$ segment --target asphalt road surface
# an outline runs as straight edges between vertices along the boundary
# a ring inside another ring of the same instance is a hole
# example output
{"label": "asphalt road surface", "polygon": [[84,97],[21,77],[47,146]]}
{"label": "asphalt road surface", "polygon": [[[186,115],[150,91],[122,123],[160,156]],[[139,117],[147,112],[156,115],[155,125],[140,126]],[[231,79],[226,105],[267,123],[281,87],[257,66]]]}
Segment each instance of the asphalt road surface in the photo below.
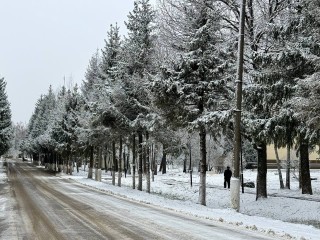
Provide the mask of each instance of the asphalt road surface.
{"label": "asphalt road surface", "polygon": [[241,239],[275,239],[261,233],[239,228],[233,228],[225,224],[186,215],[118,197],[78,184],[71,180],[59,178],[43,169],[38,168],[29,163],[19,161],[15,162],[11,161],[9,165],[9,179],[12,207],[10,215],[12,219],[7,220],[0,228],[0,239],[11,240],[15,239],[32,240],[36,239],[45,240],[57,239],[61,240],[68,239],[83,239],[87,240],[102,239],[197,239],[215,239],[219,240],[228,239],[232,240]]}

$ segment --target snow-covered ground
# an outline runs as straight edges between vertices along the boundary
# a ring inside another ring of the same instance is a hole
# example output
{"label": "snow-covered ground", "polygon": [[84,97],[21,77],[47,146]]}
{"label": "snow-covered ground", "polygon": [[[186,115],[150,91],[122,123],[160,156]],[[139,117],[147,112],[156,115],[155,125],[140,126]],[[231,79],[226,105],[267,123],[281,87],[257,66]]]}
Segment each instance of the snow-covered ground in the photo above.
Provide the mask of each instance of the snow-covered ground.
{"label": "snow-covered ground", "polygon": [[[122,176],[122,187],[117,187],[117,175],[116,178],[116,186],[112,186],[112,180],[110,172],[103,172],[102,177],[102,182],[98,182],[92,179],[87,179],[87,173],[82,170],[78,173],[75,171],[73,175],[59,174],[57,177],[72,179],[77,182],[109,193],[133,200],[155,205],[203,218],[211,219],[214,221],[224,222],[235,227],[246,228],[268,233],[276,238],[287,239],[320,239],[320,170],[311,170],[311,177],[318,179],[312,181],[314,195],[303,195],[299,192],[297,179],[291,177],[291,190],[279,190],[279,179],[275,170],[268,170],[268,194],[273,195],[264,200],[255,201],[255,189],[245,188],[245,194],[240,193],[241,205],[239,213],[230,208],[230,191],[223,188],[223,174],[215,174],[208,171],[207,178],[207,206],[198,205],[198,190],[199,177],[197,172],[194,172],[192,177],[193,187],[190,186],[190,173],[182,173],[181,169],[169,168],[166,175],[159,173],[155,177],[155,181],[151,183],[151,194],[145,193],[146,185],[146,180],[143,181],[143,191],[132,190],[132,175]],[[255,182],[256,176],[256,171],[249,170],[244,172],[244,180]],[[0,181],[5,181],[6,177],[4,172],[0,170]],[[0,196],[0,210],[3,206],[5,196]],[[298,224],[291,222],[298,222]]]}
{"label": "snow-covered ground", "polygon": [[[207,175],[207,206],[201,206],[198,202],[199,186],[198,188],[199,178],[198,173],[194,172],[192,177],[193,187],[190,186],[190,173],[183,173],[181,169],[173,168],[169,168],[166,174],[159,173],[155,177],[155,181],[151,183],[151,194],[145,193],[146,185],[145,177],[143,183],[143,191],[132,190],[132,179],[131,175],[123,176],[121,182],[121,187],[117,186],[118,175],[116,178],[116,186],[112,186],[112,178],[109,172],[102,174],[102,182],[98,182],[87,178],[87,173],[82,170],[78,173],[75,171],[72,176],[61,174],[61,177],[72,179],[80,183],[120,196],[142,202],[152,204],[188,214],[217,221],[223,222],[240,227],[253,229],[266,232],[277,237],[282,237],[285,239],[320,239],[320,170],[311,170],[311,177],[318,179],[312,181],[314,195],[302,195],[298,187],[298,182],[296,178],[291,177],[291,190],[280,190],[279,177],[276,170],[269,170],[267,178],[268,180],[268,194],[272,194],[266,199],[256,201],[255,189],[245,188],[244,194],[240,194],[241,204],[239,213],[230,208],[230,191],[223,188],[223,174],[216,174],[209,171]],[[256,170],[245,170],[244,175],[245,181],[256,181]],[[311,225],[316,225],[318,228]]]}
{"label": "snow-covered ground", "polygon": [[1,238],[2,231],[4,231],[12,227],[9,224],[13,222],[13,216],[11,213],[12,206],[10,202],[9,187],[7,179],[6,168],[4,165],[4,161],[0,158],[0,240]]}

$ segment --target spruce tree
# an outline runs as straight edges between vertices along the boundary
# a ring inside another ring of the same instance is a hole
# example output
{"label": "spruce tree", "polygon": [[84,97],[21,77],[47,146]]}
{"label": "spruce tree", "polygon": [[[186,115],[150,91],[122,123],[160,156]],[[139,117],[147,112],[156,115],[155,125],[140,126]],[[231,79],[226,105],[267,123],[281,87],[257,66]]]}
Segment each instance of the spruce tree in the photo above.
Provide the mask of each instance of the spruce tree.
{"label": "spruce tree", "polygon": [[[312,105],[308,106],[312,96],[311,92],[315,90],[318,69],[319,47],[319,20],[317,16],[319,9],[319,1],[271,1],[267,2],[268,9],[262,18],[267,24],[264,28],[256,29],[254,24],[249,27],[253,41],[251,47],[252,53],[250,75],[251,84],[247,85],[245,89],[246,125],[255,141],[260,147],[269,143],[287,145],[288,150],[296,141],[301,151],[301,166],[305,167],[304,173],[306,186],[304,193],[311,193],[311,181],[308,177],[309,165],[306,155],[308,146],[312,146],[313,137],[317,135],[317,130],[311,122],[313,117],[311,113],[314,109]],[[266,173],[257,176],[263,184],[257,193],[257,198],[266,196]],[[265,169],[267,161],[258,159]],[[287,178],[291,177],[287,169]],[[249,6],[250,10],[255,9]]]}
{"label": "spruce tree", "polygon": [[319,93],[320,85],[318,80],[320,64],[319,65],[320,50],[319,46],[320,42],[320,21],[319,17],[320,5],[320,1],[305,0],[301,1],[293,1],[293,5],[294,17],[292,17],[284,32],[288,38],[288,44],[295,48],[296,54],[300,56],[299,62],[301,66],[296,70],[300,72],[297,76],[297,86],[295,96],[291,103],[295,110],[295,115],[300,121],[298,129],[298,136],[297,141],[299,145],[300,153],[301,176],[300,176],[302,191],[303,194],[312,194],[311,179],[310,180],[309,159],[308,153],[310,147],[313,147],[319,144],[319,132],[320,128],[319,121]]}
{"label": "spruce tree", "polygon": [[108,35],[107,39],[103,40],[105,41],[105,46],[103,50],[102,51],[102,56],[101,69],[105,78],[110,78],[109,81],[117,76],[118,70],[117,66],[119,66],[119,65],[121,46],[122,43],[119,34],[119,28],[116,23],[115,27],[111,24],[109,30],[107,34]]}
{"label": "spruce tree", "polygon": [[[102,58],[101,69],[103,73],[104,81],[103,85],[101,89],[102,93],[100,102],[105,102],[109,104],[100,104],[100,114],[98,113],[101,126],[107,129],[110,136],[115,139],[119,139],[119,158],[114,158],[113,165],[113,179],[115,184],[115,178],[114,180],[115,173],[118,169],[118,186],[121,186],[122,166],[122,141],[124,136],[128,134],[129,122],[126,116],[126,106],[130,106],[127,100],[127,97],[125,89],[123,85],[123,81],[125,73],[122,63],[121,56],[123,50],[122,47],[122,42],[119,35],[119,27],[111,25],[108,33],[108,37],[105,41],[105,47],[102,51]],[[115,146],[115,141],[112,146]]]}
{"label": "spruce tree", "polygon": [[6,83],[4,79],[5,78],[0,78],[0,131],[0,156],[4,154],[9,150],[13,132],[12,134],[13,129],[12,128],[11,113],[10,104],[9,104],[6,92]]}
{"label": "spruce tree", "polygon": [[89,60],[89,64],[85,73],[85,80],[83,80],[81,88],[82,94],[87,104],[94,103],[96,102],[99,97],[99,93],[97,92],[97,88],[102,84],[101,63],[101,58],[99,52],[97,51],[96,53],[92,55],[91,59]]}
{"label": "spruce tree", "polygon": [[[229,49],[221,48],[222,37],[221,32],[221,19],[217,11],[214,7],[214,2],[210,0],[203,0],[199,1],[189,0],[177,6],[181,15],[175,16],[180,18],[179,24],[183,39],[178,47],[177,42],[173,43],[176,49],[180,49],[180,57],[174,62],[172,67],[168,67],[163,69],[161,77],[154,84],[155,103],[162,110],[164,117],[176,126],[189,127],[198,130],[200,137],[200,180],[199,201],[202,205],[206,205],[206,173],[207,169],[206,154],[206,142],[207,128],[214,128],[216,136],[223,131],[222,122],[223,118],[227,119],[231,112],[227,102],[231,100],[233,95],[229,84],[231,80],[227,70],[228,64]],[[232,56],[229,60],[232,61]]]}
{"label": "spruce tree", "polygon": [[34,112],[32,115],[28,125],[28,131],[27,144],[24,146],[28,146],[28,152],[33,155],[34,160],[38,160],[40,155],[43,155],[45,159],[43,160],[47,160],[50,153],[54,147],[49,135],[50,127],[52,124],[52,114],[56,104],[55,99],[55,95],[50,85],[47,95],[41,95],[36,104]]}
{"label": "spruce tree", "polygon": [[107,101],[100,101],[103,99],[104,93],[101,89],[103,89],[104,83],[103,75],[101,68],[101,58],[98,50],[91,58],[85,74],[85,79],[82,84],[81,88],[83,99],[83,103],[81,111],[78,112],[79,124],[78,129],[82,131],[78,131],[78,136],[79,140],[90,156],[89,169],[88,174],[88,178],[92,178],[94,159],[94,149],[101,139],[99,138],[101,135],[95,133],[99,133],[97,130],[96,125],[92,125],[100,115],[99,110],[101,109],[100,105],[110,103]]}
{"label": "spruce tree", "polygon": [[148,87],[150,83],[149,76],[154,73],[154,68],[152,58],[154,50],[154,25],[153,25],[155,14],[149,0],[136,0],[134,3],[134,7],[128,16],[128,21],[125,23],[128,30],[128,36],[124,41],[121,57],[122,67],[122,81],[121,85],[126,96],[125,101],[123,101],[121,113],[122,111],[131,122],[131,128],[138,133],[139,145],[138,158],[140,163],[138,172],[139,174],[138,190],[142,190],[142,179],[143,167],[141,162],[142,160],[142,155],[143,133],[148,130],[146,126],[140,124],[146,121],[141,121],[142,118],[146,119],[147,115],[152,112],[149,91]]}
{"label": "spruce tree", "polygon": [[[275,143],[275,145],[292,144],[294,136],[290,139],[286,139],[289,135],[284,135],[288,130],[277,131],[291,125],[283,121],[293,119],[288,115],[291,111],[282,111],[284,104],[291,98],[294,91],[295,79],[295,70],[300,68],[299,62],[295,61],[295,57],[299,57],[293,49],[287,47],[286,39],[279,37],[279,31],[285,25],[287,18],[290,18],[290,1],[265,1],[263,5],[257,5],[255,1],[249,0],[248,5],[247,18],[251,20],[247,22],[247,53],[246,69],[247,73],[244,85],[244,109],[243,113],[245,134],[250,137],[256,148],[258,153],[257,199],[267,197],[267,144]],[[281,112],[282,116],[278,117]]]}

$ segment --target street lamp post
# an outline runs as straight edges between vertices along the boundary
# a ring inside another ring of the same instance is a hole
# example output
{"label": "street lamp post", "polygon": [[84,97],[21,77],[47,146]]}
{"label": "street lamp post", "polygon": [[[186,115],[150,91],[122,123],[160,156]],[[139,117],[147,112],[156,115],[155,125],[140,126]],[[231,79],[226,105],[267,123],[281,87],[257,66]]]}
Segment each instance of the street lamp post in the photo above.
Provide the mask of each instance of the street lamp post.
{"label": "street lamp post", "polygon": [[241,144],[241,134],[240,130],[241,120],[241,115],[242,93],[243,71],[244,45],[244,34],[245,12],[245,8],[246,0],[242,0],[242,4],[241,8],[239,26],[238,52],[238,61],[237,78],[236,82],[237,86],[236,93],[236,107],[235,111],[234,146],[234,176],[231,181],[231,207],[239,211],[240,205],[240,166]]}

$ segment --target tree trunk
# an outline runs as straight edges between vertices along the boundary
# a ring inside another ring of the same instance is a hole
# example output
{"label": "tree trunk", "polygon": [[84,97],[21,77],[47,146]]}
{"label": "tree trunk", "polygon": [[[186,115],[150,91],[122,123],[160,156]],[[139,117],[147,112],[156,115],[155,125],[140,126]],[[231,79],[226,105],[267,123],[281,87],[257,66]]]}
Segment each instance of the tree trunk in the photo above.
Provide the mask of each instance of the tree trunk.
{"label": "tree trunk", "polygon": [[92,146],[90,146],[90,156],[89,167],[88,174],[88,178],[92,179],[93,172],[93,168],[94,154],[94,147]]}
{"label": "tree trunk", "polygon": [[122,167],[122,136],[120,136],[119,143],[119,154],[118,165],[119,163],[118,168],[118,186],[121,187],[121,183]]}
{"label": "tree trunk", "polygon": [[130,145],[127,145],[127,159],[126,157],[127,165],[126,163],[127,169],[127,174],[131,174],[131,170],[130,159]]}
{"label": "tree trunk", "polygon": [[147,172],[147,148],[145,144],[142,149],[143,155],[143,164],[142,166],[143,174],[146,174]]}
{"label": "tree trunk", "polygon": [[[299,187],[300,190],[302,188],[302,184],[301,169],[301,161],[298,161],[298,173],[299,171],[298,175]],[[301,159],[301,153],[299,153],[299,159]]]}
{"label": "tree trunk", "polygon": [[73,169],[74,165],[73,157],[70,153],[69,157],[70,159],[70,175],[74,174],[73,173]]}
{"label": "tree trunk", "polygon": [[154,151],[154,145],[152,142],[151,149],[151,154],[150,152],[151,158],[151,181],[154,182],[154,171],[155,165],[154,161],[155,163],[154,153],[155,149]]}
{"label": "tree trunk", "polygon": [[67,163],[66,164],[66,170],[67,168],[66,173],[67,174],[69,174],[69,158],[70,157],[66,156],[67,161],[66,159]]}
{"label": "tree trunk", "polygon": [[167,163],[166,153],[163,147],[163,154],[161,162],[159,171],[162,171],[162,174],[165,174],[166,172],[166,161]]}
{"label": "tree trunk", "polygon": [[192,153],[191,142],[190,140],[189,149],[189,166],[190,180],[190,185],[192,188],[192,171],[193,173],[192,166]]}
{"label": "tree trunk", "polygon": [[206,132],[205,127],[201,126],[199,136],[200,134],[200,176],[199,195],[199,200],[200,204],[205,206],[206,204],[206,172],[207,168],[206,159]]}
{"label": "tree trunk", "polygon": [[77,156],[76,163],[77,173],[79,173],[79,164],[80,166],[79,158]]}
{"label": "tree trunk", "polygon": [[287,159],[286,164],[287,162],[286,167],[286,188],[290,189],[290,170],[291,166],[290,159],[291,158],[290,155],[290,146],[288,143],[287,148]]}
{"label": "tree trunk", "polygon": [[279,157],[278,152],[277,144],[275,142],[274,147],[276,157],[277,165],[278,172],[280,185],[280,189],[284,189],[284,187],[282,175],[280,161]]}
{"label": "tree trunk", "polygon": [[94,166],[93,164],[95,171],[95,179],[97,182],[98,178],[98,166],[99,162],[98,164],[99,160],[99,147],[96,147],[96,157],[94,159]]}
{"label": "tree trunk", "polygon": [[66,174],[69,174],[69,162],[68,157],[66,157],[67,161],[66,159],[66,164],[64,164],[65,166],[66,172],[65,170]]}
{"label": "tree trunk", "polygon": [[132,181],[132,188],[135,189],[135,180],[136,164],[136,142],[135,138],[136,138],[135,134],[133,134],[132,139],[132,156],[133,166]]}
{"label": "tree trunk", "polygon": [[[58,157],[56,153],[54,153],[55,169],[55,170],[57,173],[59,169],[58,168],[58,158],[57,160]],[[78,171],[79,173],[79,170]]]}
{"label": "tree trunk", "polygon": [[104,151],[104,161],[105,171],[106,173],[108,169],[107,164],[107,159],[108,147],[106,143]]}
{"label": "tree trunk", "polygon": [[98,155],[98,165],[97,163],[98,167],[97,165],[98,169],[101,169],[102,167],[102,148],[100,145]]}
{"label": "tree trunk", "polygon": [[192,153],[191,142],[189,145],[189,171],[192,171]]}
{"label": "tree trunk", "polygon": [[150,193],[150,158],[149,154],[150,156],[149,145],[149,134],[150,133],[146,132],[146,175],[147,185],[146,192],[149,193]]}
{"label": "tree trunk", "polygon": [[126,177],[127,172],[127,168],[126,153],[126,144],[124,147],[122,156],[123,160],[123,167],[124,169],[123,168],[125,179]]}
{"label": "tree trunk", "polygon": [[257,145],[258,159],[257,179],[256,200],[257,200],[260,198],[267,198],[267,161],[266,143],[262,143],[258,146]]}
{"label": "tree trunk", "polygon": [[95,159],[95,180],[97,181],[101,181],[100,179],[100,175],[99,173],[101,168],[102,150],[101,146],[100,146],[98,147],[97,148],[97,153],[96,153],[97,155]]}
{"label": "tree trunk", "polygon": [[154,175],[157,175],[157,169],[158,171],[157,166],[156,156],[157,150],[157,146],[155,143],[154,148],[153,158],[154,170],[153,168]]}
{"label": "tree trunk", "polygon": [[142,176],[143,170],[142,166],[143,158],[143,148],[142,143],[143,139],[142,132],[139,132],[138,135],[138,142],[139,144],[138,149],[139,147],[138,155],[139,159],[138,174],[139,175],[138,178],[138,190],[142,191]]}
{"label": "tree trunk", "polygon": [[301,180],[302,194],[308,194],[312,195],[312,191],[310,175],[309,162],[308,141],[303,140],[300,146],[300,162],[301,174],[300,176]]}
{"label": "tree trunk", "polygon": [[115,185],[115,180],[116,164],[117,164],[116,157],[116,152],[115,141],[113,141],[112,144],[113,159],[112,164],[112,185]]}

